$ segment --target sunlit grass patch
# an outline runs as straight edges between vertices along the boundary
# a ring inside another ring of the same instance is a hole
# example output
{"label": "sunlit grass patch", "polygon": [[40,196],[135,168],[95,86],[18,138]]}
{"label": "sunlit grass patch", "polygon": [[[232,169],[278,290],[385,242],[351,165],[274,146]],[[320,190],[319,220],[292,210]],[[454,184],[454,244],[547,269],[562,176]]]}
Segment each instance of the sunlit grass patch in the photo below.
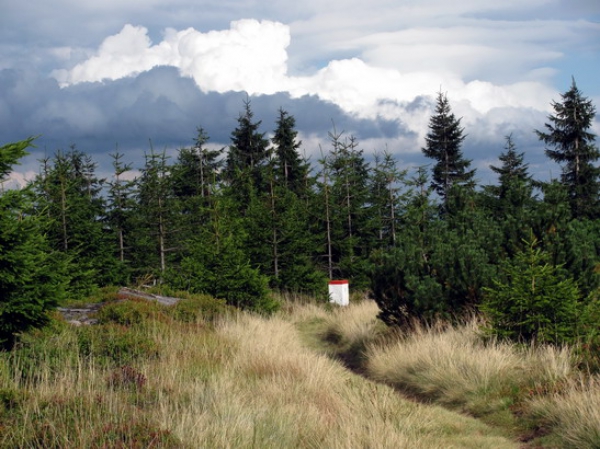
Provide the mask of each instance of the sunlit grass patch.
{"label": "sunlit grass patch", "polygon": [[568,378],[573,371],[572,353],[568,350],[551,347],[529,348],[518,347],[506,342],[481,339],[479,322],[473,321],[465,325],[456,327],[450,326],[416,327],[413,332],[399,339],[394,343],[383,346],[371,345],[368,354],[367,372],[372,378],[392,385],[423,400],[430,401],[464,411],[475,416],[483,417],[496,414],[492,419],[506,419],[511,407],[531,389],[540,386],[544,388]]}

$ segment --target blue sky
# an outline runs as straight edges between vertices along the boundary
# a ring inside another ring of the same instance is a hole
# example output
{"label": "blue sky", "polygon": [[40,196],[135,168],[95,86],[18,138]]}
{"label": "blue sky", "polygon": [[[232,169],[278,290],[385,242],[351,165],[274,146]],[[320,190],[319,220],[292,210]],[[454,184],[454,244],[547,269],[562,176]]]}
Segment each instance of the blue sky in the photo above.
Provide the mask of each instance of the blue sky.
{"label": "blue sky", "polygon": [[[23,2],[0,0],[0,141],[4,143],[39,134],[36,151],[19,169],[14,178],[30,176],[38,170],[37,158],[74,144],[94,157],[106,171],[108,154],[117,148],[138,167],[151,142],[173,154],[178,147],[190,145],[198,125],[206,129],[214,146],[226,146],[248,92],[256,118],[263,121],[262,132],[271,132],[279,106],[295,115],[306,154],[316,160],[320,148],[327,148],[327,132],[333,126],[357,137],[366,154],[386,150],[394,154],[402,167],[427,163],[420,153],[434,98],[439,89],[447,93],[454,112],[461,118],[467,137],[464,146],[465,156],[472,159],[482,183],[494,182],[488,164],[496,164],[507,134],[511,133],[519,150],[524,151],[532,173],[540,179],[559,175],[559,168],[548,161],[533,131],[543,127],[552,100],[558,100],[574,76],[581,91],[598,105],[600,101],[600,3],[596,0],[464,0],[458,5],[442,0],[303,1],[195,0],[30,0]],[[597,118],[593,131],[600,134],[600,122]]]}

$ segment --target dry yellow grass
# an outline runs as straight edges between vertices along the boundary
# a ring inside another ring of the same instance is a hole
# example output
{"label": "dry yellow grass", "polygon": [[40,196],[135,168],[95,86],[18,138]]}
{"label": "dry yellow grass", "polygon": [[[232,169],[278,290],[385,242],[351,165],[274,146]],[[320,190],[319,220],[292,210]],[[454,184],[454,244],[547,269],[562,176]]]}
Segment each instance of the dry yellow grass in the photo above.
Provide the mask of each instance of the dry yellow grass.
{"label": "dry yellow grass", "polygon": [[[153,447],[184,448],[416,448],[509,448],[517,446],[477,420],[450,412],[439,407],[426,406],[405,400],[390,387],[372,382],[351,373],[332,359],[307,348],[302,342],[293,320],[276,317],[268,319],[243,314],[217,325],[213,331],[201,324],[147,325],[135,332],[146,332],[159,346],[159,357],[138,360],[130,369],[144,378],[144,385],[110,384],[111,368],[100,368],[79,358],[56,371],[48,366],[39,366],[41,375],[37,381],[26,384],[9,375],[5,359],[0,364],[0,388],[22,394],[18,408],[17,427],[0,429],[0,447],[10,448],[25,447],[88,448],[109,441],[108,447],[117,447],[115,440],[131,448],[149,433],[157,435],[158,441]],[[366,335],[363,326],[347,322],[346,330],[356,335]],[[333,312],[343,319],[345,311]],[[72,338],[67,330],[64,339]]]}
{"label": "dry yellow grass", "polygon": [[474,319],[470,324],[459,327],[417,327],[413,333],[387,346],[370,346],[368,354],[367,371],[372,378],[391,384],[422,398],[446,405],[460,408],[474,415],[483,415],[506,409],[512,399],[510,392],[538,384],[556,382],[569,376],[573,370],[570,350],[549,347],[537,349],[519,349],[509,343],[482,340],[479,334],[479,323]]}
{"label": "dry yellow grass", "polygon": [[530,402],[531,412],[547,424],[553,427],[560,447],[568,448],[591,449],[600,447],[600,377],[595,376],[587,379],[572,379],[562,386],[560,392],[556,392],[548,397],[537,397]]}

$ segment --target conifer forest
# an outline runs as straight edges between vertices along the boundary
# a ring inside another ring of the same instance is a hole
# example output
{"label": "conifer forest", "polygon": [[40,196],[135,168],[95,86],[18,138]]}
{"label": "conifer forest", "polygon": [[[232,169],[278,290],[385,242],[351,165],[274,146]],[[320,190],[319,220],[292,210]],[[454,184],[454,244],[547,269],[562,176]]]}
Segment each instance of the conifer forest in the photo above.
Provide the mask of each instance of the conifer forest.
{"label": "conifer forest", "polygon": [[[249,99],[244,103],[228,146],[217,151],[210,143],[210,131],[199,127],[189,147],[179,149],[175,158],[162,151],[149,147],[136,167],[118,151],[112,154],[113,175],[103,180],[97,173],[97,163],[74,145],[40,160],[39,174],[25,188],[5,189],[0,193],[0,343],[10,346],[18,332],[45,324],[48,312],[69,298],[84,298],[100,286],[154,284],[167,285],[177,290],[209,294],[239,308],[268,314],[280,306],[271,291],[287,291],[316,296],[326,302],[328,279],[348,279],[352,290],[366,292],[379,306],[379,318],[388,325],[406,327],[440,318],[453,321],[475,313],[485,315],[494,334],[519,342],[568,343],[597,336],[600,313],[600,150],[591,129],[596,107],[573,83],[555,102],[545,124],[535,132],[546,149],[544,154],[563,168],[559,178],[541,182],[530,175],[518,142],[507,134],[504,149],[491,169],[499,176],[496,185],[479,186],[475,169],[461,151],[468,134],[444,93],[438,93],[422,151],[431,163],[416,169],[403,168],[385,151],[367,159],[357,138],[332,128],[316,162],[303,158],[294,116],[280,108],[276,123],[269,125],[255,119]],[[32,137],[0,146],[0,181],[6,180],[36,140]]]}

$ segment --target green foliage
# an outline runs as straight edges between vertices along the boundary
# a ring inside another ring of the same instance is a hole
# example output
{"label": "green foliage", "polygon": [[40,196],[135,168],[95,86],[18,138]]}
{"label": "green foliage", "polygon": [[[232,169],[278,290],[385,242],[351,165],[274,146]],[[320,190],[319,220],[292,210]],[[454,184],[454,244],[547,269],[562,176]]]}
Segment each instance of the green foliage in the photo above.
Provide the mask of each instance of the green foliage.
{"label": "green foliage", "polygon": [[562,102],[551,102],[555,113],[548,117],[549,123],[545,123],[545,132],[536,131],[539,139],[551,146],[546,151],[547,156],[556,162],[564,164],[561,180],[568,190],[569,202],[573,216],[577,218],[600,218],[600,168],[595,165],[600,157],[600,151],[594,144],[595,136],[591,131],[596,111],[593,103],[582,95],[573,78],[571,88],[561,96]]}
{"label": "green foliage", "polygon": [[269,142],[259,130],[262,121],[254,121],[254,116],[250,104],[250,100],[246,99],[244,103],[245,110],[238,118],[238,125],[231,134],[231,144],[227,155],[225,167],[225,180],[232,188],[231,193],[241,209],[244,211],[253,189],[264,191],[263,169],[268,155],[267,149]]}
{"label": "green foliage", "polygon": [[395,246],[398,240],[399,218],[402,201],[406,201],[407,193],[401,193],[401,183],[406,183],[407,170],[400,171],[392,155],[386,151],[382,156],[375,154],[374,166],[370,173],[369,194],[369,202],[371,211],[370,226],[374,234],[374,247],[382,249]]}
{"label": "green foliage", "polygon": [[[421,167],[413,178],[398,168],[391,154],[385,152],[369,164],[355,138],[333,129],[328,136],[332,147],[320,158],[321,172],[314,177],[307,159],[300,156],[301,145],[293,116],[280,108],[270,142],[261,131],[247,98],[226,152],[207,148],[208,134],[199,127],[192,147],[180,149],[176,163],[169,164],[166,151],[146,154],[140,177],[133,181],[124,179],[131,166],[122,162],[120,153],[113,154],[114,177],[107,183],[95,174],[96,163],[74,147],[45,160],[34,188],[2,194],[0,214],[0,291],[3,295],[0,311],[0,337],[7,343],[22,329],[43,324],[45,311],[66,296],[82,299],[102,285],[125,284],[133,277],[150,276],[161,285],[216,296],[230,306],[268,312],[278,308],[268,289],[305,294],[326,295],[327,278],[349,278],[354,290],[371,288],[386,322],[404,325],[414,319],[427,321],[439,316],[459,316],[480,306],[485,288],[493,288],[498,269],[516,261],[530,228],[555,271],[576,282],[583,298],[593,294],[599,286],[600,243],[597,223],[599,172],[594,166],[599,156],[590,128],[596,109],[572,84],[539,136],[549,147],[548,156],[565,166],[561,181],[537,182],[530,178],[523,154],[518,152],[510,134],[498,165],[490,167],[498,176],[498,185],[476,190],[472,162],[463,157],[464,128],[451,110],[447,95],[439,92],[422,153],[433,160],[430,181]],[[174,319],[146,304],[110,306],[100,313],[102,320],[136,326],[152,319]],[[4,146],[0,155],[0,177],[4,178],[32,140]],[[197,316],[194,306],[181,306],[181,319],[193,321]],[[215,305],[207,315],[219,314],[220,305]]]}
{"label": "green foliage", "polygon": [[430,119],[429,131],[426,137],[426,145],[422,150],[425,156],[436,161],[432,171],[432,186],[441,197],[445,199],[452,187],[457,185],[474,187],[474,181],[475,169],[469,170],[471,161],[463,158],[461,146],[465,138],[464,130],[460,125],[461,119],[457,119],[453,114],[446,94],[439,92],[437,98],[435,113]]}
{"label": "green foliage", "polygon": [[272,298],[268,289],[268,279],[260,273],[258,269],[253,268],[240,246],[240,240],[227,231],[223,234],[211,234],[207,230],[200,235],[204,237],[189,243],[190,250],[188,255],[183,257],[180,267],[175,271],[170,272],[167,279],[169,285],[176,289],[186,290],[191,292],[208,294],[216,298],[224,299],[228,304],[244,309],[268,313],[272,312],[278,308],[278,303]]}
{"label": "green foliage", "polygon": [[[62,394],[55,394],[40,402],[33,417],[26,417],[18,415],[11,416],[8,426],[0,428],[1,448],[31,448],[58,449],[70,447],[80,447],[77,443],[81,435],[85,435],[86,447],[93,449],[113,448],[118,449],[180,449],[186,446],[169,431],[162,428],[156,423],[146,417],[142,416],[133,409],[123,409],[116,415],[109,402],[101,397],[69,397]],[[27,433],[23,433],[22,420],[31,424]]]}
{"label": "green foliage", "polygon": [[506,139],[505,151],[498,158],[503,163],[500,167],[490,166],[493,171],[498,174],[498,185],[484,186],[484,200],[491,215],[498,224],[502,234],[501,245],[503,256],[511,258],[518,250],[522,249],[522,241],[527,238],[533,224],[535,200],[533,195],[534,183],[528,172],[528,164],[524,163],[524,153],[517,153],[516,146],[510,134]]}
{"label": "green foliage", "polygon": [[501,276],[493,281],[493,286],[485,289],[486,297],[482,308],[490,320],[492,332],[502,337],[521,342],[551,343],[562,344],[574,341],[577,335],[578,302],[580,298],[580,292],[575,282],[563,272],[562,268],[552,265],[549,261],[549,255],[537,247],[538,243],[535,239],[527,243],[526,249],[516,254],[514,260],[504,260],[501,265]]}
{"label": "green foliage", "polygon": [[107,223],[113,234],[112,243],[113,251],[113,255],[118,257],[119,263],[113,266],[115,272],[111,271],[108,277],[115,283],[123,284],[127,282],[131,268],[130,265],[132,258],[131,238],[133,221],[133,216],[135,209],[134,191],[135,181],[125,180],[121,177],[131,170],[131,165],[122,162],[123,154],[116,152],[112,154],[114,171],[113,178],[108,184],[106,211],[106,217]]}
{"label": "green foliage", "polygon": [[136,249],[134,257],[134,262],[138,272],[146,273],[150,272],[162,276],[167,269],[168,261],[168,249],[176,239],[175,226],[179,204],[174,196],[171,172],[172,168],[168,163],[168,158],[165,151],[158,153],[151,149],[150,153],[145,154],[145,160],[137,186],[137,208],[134,220],[135,231],[133,238]]}
{"label": "green foliage", "polygon": [[587,296],[596,292],[600,285],[600,222],[597,220],[573,220],[568,223],[564,236],[565,260],[565,268],[577,281],[583,296]]}
{"label": "green foliage", "polygon": [[53,157],[44,159],[41,173],[37,176],[34,186],[37,193],[37,206],[39,215],[46,218],[48,239],[54,249],[63,253],[68,260],[78,260],[69,267],[73,280],[70,286],[70,294],[83,296],[88,294],[97,286],[107,285],[115,281],[119,271],[113,269],[113,265],[117,263],[111,248],[111,243],[105,230],[105,202],[101,193],[105,179],[98,178],[95,173],[97,165],[88,155],[76,149],[74,145],[67,151],[57,151]]}
{"label": "green foliage", "polygon": [[3,419],[16,412],[20,409],[27,396],[25,392],[22,390],[14,388],[0,388],[0,419]]}
{"label": "green foliage", "polygon": [[380,309],[379,318],[387,324],[406,328],[411,326],[414,320],[428,321],[444,313],[444,303],[442,286],[433,275],[430,266],[423,258],[423,254],[419,250],[418,246],[409,244],[405,245],[401,242],[397,247],[390,251],[377,253],[373,255],[372,294]]}
{"label": "green foliage", "polygon": [[299,154],[299,149],[302,143],[297,140],[297,132],[295,128],[295,118],[286,111],[280,108],[278,112],[279,116],[277,121],[272,140],[274,146],[275,162],[278,184],[293,192],[300,197],[306,195],[306,180],[309,170],[308,164],[302,160]]}
{"label": "green foliage", "polygon": [[[11,346],[14,342],[17,334],[33,327],[40,327],[48,322],[47,312],[54,307],[64,298],[68,280],[65,259],[52,252],[44,236],[44,222],[39,218],[32,214],[33,208],[32,193],[29,189],[8,191],[0,194],[0,346]],[[0,147],[0,166],[2,170],[1,182],[12,164],[16,163],[15,158],[25,155],[25,149],[32,143],[30,139],[25,141]]]}
{"label": "green foliage", "polygon": [[455,185],[449,192],[446,211],[442,218],[436,216],[436,208],[422,191],[413,192],[404,212],[400,217],[399,240],[394,248],[375,253],[372,257],[371,287],[373,295],[381,310],[380,318],[389,324],[408,326],[415,321],[429,321],[441,317],[453,319],[471,311],[481,300],[483,287],[489,286],[496,272],[494,242],[498,240],[498,232],[492,220],[477,205],[477,197],[467,189]]}
{"label": "green foliage", "polygon": [[329,154],[321,160],[323,181],[320,194],[317,199],[319,203],[318,208],[320,216],[326,218],[321,222],[326,228],[320,232],[325,236],[330,277],[349,278],[355,286],[365,287],[369,282],[363,269],[368,258],[373,237],[368,209],[370,172],[362,151],[358,147],[358,142],[354,136],[346,138],[334,129],[329,135],[332,148]]}
{"label": "green foliage", "polygon": [[[98,325],[64,329],[60,331],[22,334],[9,358],[10,367],[15,377],[34,382],[45,376],[52,377],[68,367],[74,367],[92,360],[96,366],[116,367],[133,363],[139,360],[155,358],[158,354],[158,345],[146,334],[133,327],[129,327],[112,323]],[[39,366],[44,366],[47,372],[40,372]]]}

